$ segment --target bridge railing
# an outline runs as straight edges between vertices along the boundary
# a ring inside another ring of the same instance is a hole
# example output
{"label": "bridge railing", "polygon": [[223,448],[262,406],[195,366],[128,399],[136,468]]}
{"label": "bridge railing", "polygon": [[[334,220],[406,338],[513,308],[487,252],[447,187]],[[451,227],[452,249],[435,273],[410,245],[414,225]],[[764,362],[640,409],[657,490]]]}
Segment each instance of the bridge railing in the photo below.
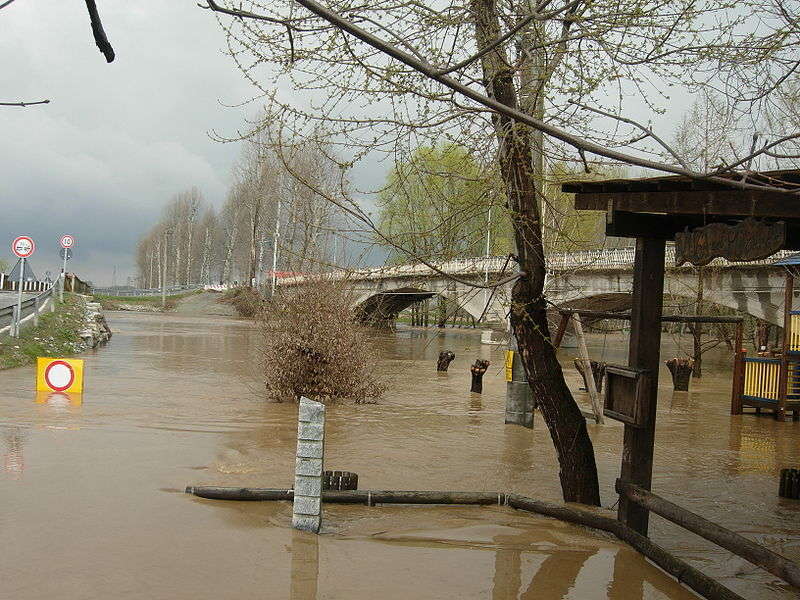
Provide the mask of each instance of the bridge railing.
{"label": "bridge railing", "polygon": [[[487,273],[498,274],[507,262],[507,257],[501,256],[492,257],[467,257],[439,263],[432,263],[436,269],[421,263],[388,266],[375,268],[347,271],[335,271],[315,276],[330,280],[368,280],[398,278],[421,276],[429,276],[438,271],[450,275],[477,275]],[[588,250],[569,253],[550,253],[546,259],[547,269],[552,272],[586,269],[600,269],[631,268],[635,257],[635,247]],[[709,266],[717,266],[768,265],[795,252],[789,251],[781,251],[763,260],[743,262],[732,262],[722,258],[714,259]],[[307,278],[301,275],[282,279],[278,282],[280,286],[302,284]],[[674,267],[675,257],[675,247],[670,245],[665,250],[665,263],[668,268]],[[506,270],[511,272],[513,267],[510,263]]]}
{"label": "bridge railing", "polygon": [[[161,288],[141,288],[130,289],[108,288],[94,288],[93,293],[99,295],[118,297],[160,296],[163,293]],[[165,291],[167,296],[180,294],[185,292],[203,288],[204,284],[188,284],[190,285],[168,286]]]}

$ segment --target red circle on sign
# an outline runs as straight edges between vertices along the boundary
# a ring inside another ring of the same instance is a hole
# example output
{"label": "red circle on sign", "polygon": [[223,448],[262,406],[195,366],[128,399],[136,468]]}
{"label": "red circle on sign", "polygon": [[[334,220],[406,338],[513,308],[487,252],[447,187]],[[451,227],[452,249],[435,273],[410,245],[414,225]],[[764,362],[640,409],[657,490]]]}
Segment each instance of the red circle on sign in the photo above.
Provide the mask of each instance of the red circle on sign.
{"label": "red circle on sign", "polygon": [[60,239],[60,245],[64,248],[71,248],[74,244],[74,238],[72,235],[66,234],[67,235],[63,235]]}
{"label": "red circle on sign", "polygon": [[[48,364],[48,365],[45,369],[44,376],[45,382],[49,387],[55,391],[62,392],[69,388],[73,383],[75,379],[75,374],[73,368],[66,361],[60,360],[55,360]],[[51,381],[51,370],[58,366],[67,368],[69,378],[66,384],[59,385]]]}
{"label": "red circle on sign", "polygon": [[12,251],[18,258],[27,258],[33,254],[35,249],[35,244],[32,238],[28,236],[20,236],[15,238],[11,246]]}

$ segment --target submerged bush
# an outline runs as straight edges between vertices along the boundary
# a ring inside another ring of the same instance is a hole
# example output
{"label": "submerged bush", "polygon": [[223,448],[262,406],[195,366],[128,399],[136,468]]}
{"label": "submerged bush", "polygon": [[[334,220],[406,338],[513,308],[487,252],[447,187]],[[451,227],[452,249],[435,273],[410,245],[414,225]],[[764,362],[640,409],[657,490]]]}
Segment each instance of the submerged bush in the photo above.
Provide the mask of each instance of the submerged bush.
{"label": "submerged bush", "polygon": [[230,304],[236,311],[240,317],[249,318],[253,318],[258,315],[264,300],[263,296],[255,289],[250,287],[238,287],[225,292],[218,300],[218,302]]}
{"label": "submerged bush", "polygon": [[375,368],[376,354],[363,329],[356,321],[352,309],[350,294],[333,282],[317,281],[299,291],[288,289],[277,296],[265,307],[260,316],[262,339],[262,363],[265,385],[268,395],[276,401],[297,400],[301,395],[322,402],[328,402],[347,399],[360,403],[381,396],[386,386],[377,378]]}

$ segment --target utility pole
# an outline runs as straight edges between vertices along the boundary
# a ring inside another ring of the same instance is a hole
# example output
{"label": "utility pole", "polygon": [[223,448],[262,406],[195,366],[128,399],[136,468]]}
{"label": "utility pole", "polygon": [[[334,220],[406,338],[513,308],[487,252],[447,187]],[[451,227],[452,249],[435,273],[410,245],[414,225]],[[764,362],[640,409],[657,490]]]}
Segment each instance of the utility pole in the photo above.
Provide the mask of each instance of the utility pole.
{"label": "utility pole", "polygon": [[166,304],[166,288],[167,266],[167,237],[172,231],[168,228],[164,230],[163,237],[163,251],[162,274],[161,282],[162,284],[162,308],[165,308]]}
{"label": "utility pole", "polygon": [[274,296],[276,288],[277,276],[277,260],[278,244],[280,232],[280,218],[281,200],[279,196],[278,200],[276,214],[276,218],[273,243],[272,277],[271,288],[271,295]]}
{"label": "utility pole", "polygon": [[[490,243],[492,210],[490,205],[488,212],[486,239],[484,276],[484,283],[488,287],[489,273]],[[486,286],[484,289],[484,314],[488,313],[489,294],[489,290]]]}

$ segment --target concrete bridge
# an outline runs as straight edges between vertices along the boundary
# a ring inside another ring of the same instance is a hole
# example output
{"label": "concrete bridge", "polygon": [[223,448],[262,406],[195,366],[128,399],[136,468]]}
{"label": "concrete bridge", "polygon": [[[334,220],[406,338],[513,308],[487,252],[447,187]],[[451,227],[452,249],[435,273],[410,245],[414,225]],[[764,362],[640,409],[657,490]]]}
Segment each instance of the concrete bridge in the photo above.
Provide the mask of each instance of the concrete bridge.
{"label": "concrete bridge", "polygon": [[[439,295],[453,299],[459,307],[477,320],[484,314],[484,320],[501,323],[506,321],[510,303],[511,283],[500,286],[495,292],[477,289],[447,276],[453,276],[467,283],[500,280],[516,271],[516,265],[503,257],[461,259],[435,265],[438,271],[421,264],[410,264],[355,271],[336,271],[324,274],[324,278],[340,281],[354,292],[354,307],[363,322],[379,324],[393,321],[399,312],[417,302]],[[630,310],[633,273],[634,248],[624,248],[570,253],[555,253],[548,257],[547,300],[555,306],[609,311]],[[782,326],[784,270],[772,263],[793,252],[781,252],[765,260],[741,263],[717,259],[703,269],[703,291],[705,300]],[[694,266],[674,267],[674,247],[668,247],[666,252],[665,305],[673,307],[673,312],[690,312],[698,287],[698,272]],[[300,289],[314,279],[308,275],[280,280],[280,287]]]}

